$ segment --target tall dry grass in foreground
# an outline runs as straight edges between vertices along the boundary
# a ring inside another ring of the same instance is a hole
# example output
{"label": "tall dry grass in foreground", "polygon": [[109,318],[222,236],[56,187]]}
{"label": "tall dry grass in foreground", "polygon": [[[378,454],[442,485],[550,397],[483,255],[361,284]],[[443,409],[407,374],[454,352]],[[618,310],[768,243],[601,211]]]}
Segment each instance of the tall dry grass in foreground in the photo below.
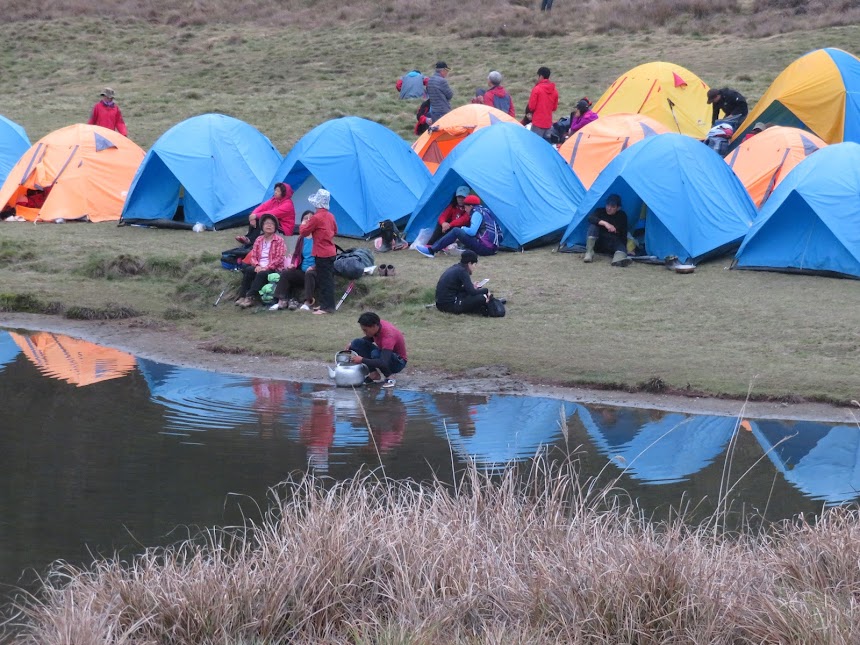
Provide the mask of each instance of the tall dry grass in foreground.
{"label": "tall dry grass in foreground", "polygon": [[265,522],[238,530],[207,532],[202,538],[170,548],[150,550],[128,562],[98,561],[86,570],[60,564],[46,577],[44,588],[20,608],[17,643],[55,645],[114,643],[154,644],[275,643],[860,643],[860,522],[855,511],[830,509],[814,526],[800,521],[766,534],[725,534],[710,524],[693,529],[679,521],[652,523],[635,511],[612,502],[611,492],[586,490],[569,467],[538,466],[525,481],[511,470],[494,483],[472,471],[456,491],[440,484],[426,486],[361,477],[326,488],[311,479],[283,486]]}

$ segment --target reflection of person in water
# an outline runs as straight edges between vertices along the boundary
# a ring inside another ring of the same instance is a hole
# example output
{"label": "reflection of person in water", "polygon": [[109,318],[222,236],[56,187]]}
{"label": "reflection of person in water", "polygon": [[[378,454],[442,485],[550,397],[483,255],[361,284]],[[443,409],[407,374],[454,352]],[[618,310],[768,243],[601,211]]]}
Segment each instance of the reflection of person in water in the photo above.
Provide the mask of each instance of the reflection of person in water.
{"label": "reflection of person in water", "polygon": [[368,443],[374,443],[380,455],[385,454],[400,446],[404,438],[407,416],[407,408],[400,398],[396,396],[392,390],[385,390],[365,404],[367,416],[371,421],[372,440]]}
{"label": "reflection of person in water", "polygon": [[486,405],[490,399],[485,395],[465,394],[441,394],[436,397],[434,402],[443,420],[456,424],[459,435],[463,437],[472,437],[475,433],[475,422],[474,418],[477,406]]}
{"label": "reflection of person in water", "polygon": [[300,441],[306,446],[308,465],[319,474],[324,474],[328,472],[329,464],[329,449],[333,442],[335,431],[335,412],[334,407],[328,399],[314,399],[309,415],[301,424],[299,430]]}
{"label": "reflection of person in water", "polygon": [[255,396],[253,407],[258,414],[261,431],[265,436],[271,436],[276,420],[282,409],[286,393],[286,383],[282,381],[254,378],[251,385]]}

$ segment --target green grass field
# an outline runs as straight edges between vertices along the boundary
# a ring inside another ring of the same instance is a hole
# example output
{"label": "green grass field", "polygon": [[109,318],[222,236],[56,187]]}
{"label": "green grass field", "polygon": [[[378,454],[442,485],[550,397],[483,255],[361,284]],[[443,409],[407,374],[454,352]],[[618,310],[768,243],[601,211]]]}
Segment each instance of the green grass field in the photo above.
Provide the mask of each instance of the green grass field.
{"label": "green grass field", "polygon": [[[294,313],[254,313],[212,304],[224,285],[236,285],[237,277],[218,268],[217,254],[233,245],[233,232],[195,234],[100,225],[34,225],[0,223],[0,311],[45,311],[78,318],[114,317],[139,313],[143,325],[189,336],[214,347],[325,360],[358,330],[354,320],[363,308],[373,308],[406,331],[413,368],[457,371],[485,364],[508,364],[516,376],[551,383],[651,387],[743,397],[752,382],[754,396],[846,402],[860,397],[857,282],[846,280],[725,270],[729,259],[709,263],[685,277],[649,265],[613,270],[605,259],[587,267],[576,257],[546,249],[482,259],[478,272],[498,294],[509,297],[509,316],[501,320],[455,318],[425,309],[446,259],[429,260],[409,251],[380,257],[398,267],[397,279],[366,278],[339,315],[322,319]],[[518,108],[524,105],[538,65],[550,66],[561,95],[562,113],[584,94],[594,99],[624,70],[649,60],[670,60],[691,69],[710,85],[733,85],[754,102],[783,67],[810,49],[831,46],[852,50],[860,40],[860,26],[832,27],[757,38],[679,33],[650,29],[627,35],[618,33],[488,38],[404,27],[399,32],[324,19],[314,27],[282,19],[276,24],[159,24],[141,21],[62,17],[32,24],[39,40],[20,37],[24,22],[0,26],[0,60],[7,89],[0,99],[0,113],[24,125],[33,141],[58,127],[85,121],[101,87],[113,86],[134,140],[146,148],[169,127],[190,116],[216,110],[257,126],[284,153],[309,129],[330,118],[353,114],[377,120],[411,140],[415,104],[398,101],[392,84],[412,66],[428,70],[439,57],[450,63],[456,104],[465,102],[491,69],[501,69]]]}

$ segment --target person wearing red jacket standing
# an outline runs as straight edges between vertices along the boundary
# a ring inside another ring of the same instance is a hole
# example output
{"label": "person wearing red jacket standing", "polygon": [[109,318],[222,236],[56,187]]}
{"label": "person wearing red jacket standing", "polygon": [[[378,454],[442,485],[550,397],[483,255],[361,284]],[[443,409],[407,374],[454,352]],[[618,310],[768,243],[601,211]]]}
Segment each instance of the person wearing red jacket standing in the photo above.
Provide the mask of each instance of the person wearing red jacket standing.
{"label": "person wearing red jacket standing", "polygon": [[531,131],[546,139],[546,138],[553,125],[553,112],[557,109],[559,96],[555,84],[549,81],[551,70],[547,67],[540,67],[537,72],[537,81],[531,92],[527,108],[527,117],[531,117]]}
{"label": "person wearing red jacket standing", "polygon": [[[312,311],[316,314],[327,314],[335,312],[334,288],[334,260],[337,253],[333,239],[337,233],[337,225],[334,215],[328,210],[330,203],[330,192],[322,188],[308,198],[309,203],[317,209],[312,216],[300,225],[299,234],[304,237],[311,237],[313,241],[313,254],[319,287],[320,301],[320,307]],[[306,302],[300,309],[305,310],[309,309]]]}
{"label": "person wearing red jacket standing", "polygon": [[101,99],[94,105],[88,124],[100,126],[127,136],[127,128],[122,115],[120,108],[114,101],[114,90],[110,88],[105,88],[100,94]]}

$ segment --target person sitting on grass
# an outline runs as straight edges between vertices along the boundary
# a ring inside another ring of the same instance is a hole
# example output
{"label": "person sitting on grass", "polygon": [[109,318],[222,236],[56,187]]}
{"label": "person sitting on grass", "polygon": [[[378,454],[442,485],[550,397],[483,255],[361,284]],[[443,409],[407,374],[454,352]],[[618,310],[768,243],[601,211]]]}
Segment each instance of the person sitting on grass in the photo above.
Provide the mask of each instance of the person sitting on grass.
{"label": "person sitting on grass", "polygon": [[352,359],[353,363],[365,365],[371,370],[366,382],[371,383],[382,383],[383,388],[392,388],[397,382],[390,376],[402,371],[407,366],[407,353],[404,335],[391,323],[381,319],[375,312],[363,312],[358,319],[358,323],[364,335],[363,337],[354,339],[347,348],[355,354]]}
{"label": "person sitting on grass", "polygon": [[459,262],[445,270],[437,282],[435,300],[436,308],[441,311],[454,314],[476,314],[487,315],[487,305],[491,297],[489,290],[485,287],[480,287],[471,281],[471,276],[478,261],[477,253],[466,249],[461,255]]}
{"label": "person sitting on grass", "polygon": [[451,244],[458,242],[478,255],[483,256],[494,255],[498,250],[502,237],[501,231],[495,216],[486,206],[480,205],[480,199],[474,195],[470,195],[464,199],[464,205],[470,218],[468,226],[452,228],[431,246],[416,245],[415,249],[421,254],[431,258]]}
{"label": "person sitting on grass", "polygon": [[[310,311],[314,303],[314,295],[316,287],[316,278],[315,261],[313,255],[313,240],[309,237],[299,236],[288,267],[281,274],[275,290],[275,296],[279,301],[270,307],[270,310],[299,309],[300,305],[297,300],[290,298],[290,292],[298,288],[303,289],[303,303],[300,308],[305,311]],[[301,223],[305,222],[313,215],[313,211],[307,210],[302,214]]]}
{"label": "person sitting on grass", "polygon": [[269,274],[279,272],[284,268],[285,258],[285,245],[282,237],[277,235],[278,221],[274,215],[266,214],[261,217],[260,222],[262,233],[255,241],[251,251],[245,259],[243,265],[243,277],[238,299],[235,304],[244,308],[251,307],[259,297],[260,290],[268,281]]}
{"label": "person sitting on grass", "polygon": [[595,250],[614,254],[611,262],[612,266],[627,267],[631,262],[627,253],[627,215],[621,208],[621,197],[616,194],[612,194],[607,197],[604,208],[598,208],[588,217],[589,225],[587,234],[586,251],[582,261],[589,263],[593,262]]}
{"label": "person sitting on grass", "polygon": [[431,236],[426,243],[428,246],[433,244],[452,228],[467,226],[470,220],[470,216],[465,206],[465,200],[470,194],[470,188],[464,185],[457,188],[453,197],[449,205],[442,211],[437,220],[437,224]]}

